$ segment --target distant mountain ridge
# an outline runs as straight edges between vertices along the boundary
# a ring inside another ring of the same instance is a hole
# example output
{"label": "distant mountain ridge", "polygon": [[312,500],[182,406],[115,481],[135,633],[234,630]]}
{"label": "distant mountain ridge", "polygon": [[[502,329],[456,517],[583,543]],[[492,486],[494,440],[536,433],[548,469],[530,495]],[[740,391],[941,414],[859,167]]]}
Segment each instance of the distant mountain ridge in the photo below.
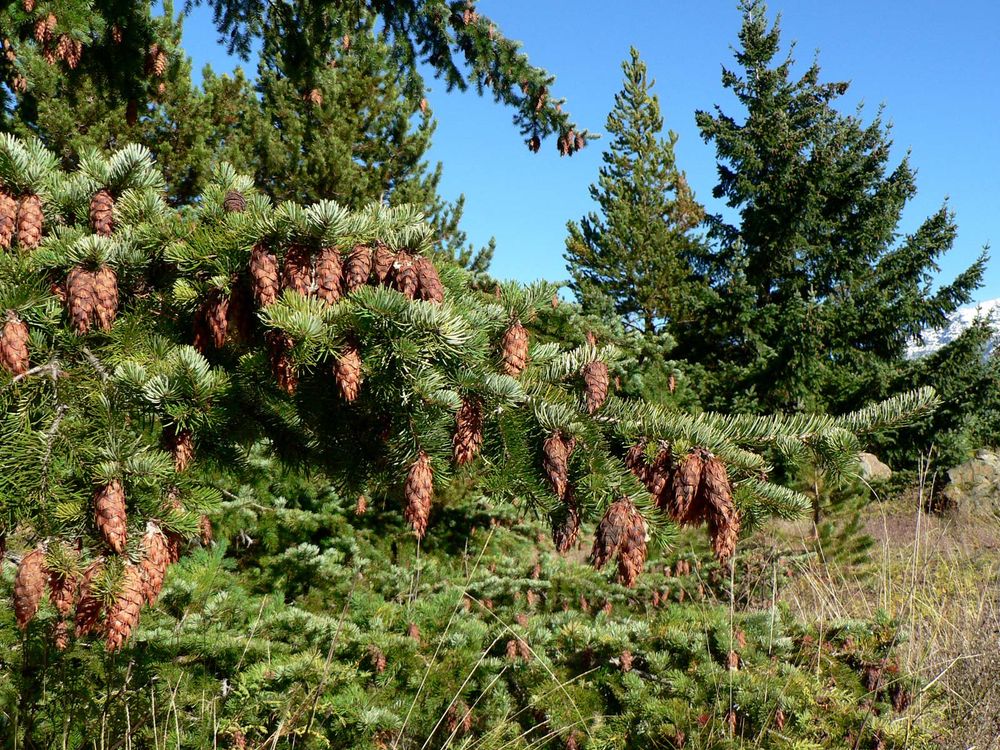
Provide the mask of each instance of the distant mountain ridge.
{"label": "distant mountain ridge", "polygon": [[[977,315],[992,317],[995,326],[1000,336],[1000,298],[958,308],[949,318],[949,323],[944,327],[937,329],[929,329],[923,332],[923,343],[912,342],[907,349],[907,357],[912,359],[922,357],[937,351],[955,339],[971,326]],[[995,339],[991,344],[987,354],[991,353],[998,343]]]}

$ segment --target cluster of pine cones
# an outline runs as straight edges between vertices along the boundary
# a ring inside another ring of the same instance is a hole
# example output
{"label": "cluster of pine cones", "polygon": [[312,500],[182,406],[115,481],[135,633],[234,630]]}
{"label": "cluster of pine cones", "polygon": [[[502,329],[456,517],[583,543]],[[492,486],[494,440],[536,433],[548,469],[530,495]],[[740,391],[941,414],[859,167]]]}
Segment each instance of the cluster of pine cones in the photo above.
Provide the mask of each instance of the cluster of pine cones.
{"label": "cluster of pine cones", "polygon": [[44,221],[41,200],[37,194],[28,192],[16,197],[4,189],[0,187],[0,249],[10,249],[15,238],[19,248],[28,250],[36,248],[41,240]]}
{"label": "cluster of pine cones", "polygon": [[706,449],[698,448],[675,460],[668,444],[661,444],[653,461],[647,461],[645,441],[631,447],[625,457],[626,465],[646,487],[652,496],[658,508],[665,511],[676,523],[683,525],[707,524],[714,554],[722,562],[729,560],[734,552],[740,529],[740,514],[733,501],[732,489],[724,463]]}

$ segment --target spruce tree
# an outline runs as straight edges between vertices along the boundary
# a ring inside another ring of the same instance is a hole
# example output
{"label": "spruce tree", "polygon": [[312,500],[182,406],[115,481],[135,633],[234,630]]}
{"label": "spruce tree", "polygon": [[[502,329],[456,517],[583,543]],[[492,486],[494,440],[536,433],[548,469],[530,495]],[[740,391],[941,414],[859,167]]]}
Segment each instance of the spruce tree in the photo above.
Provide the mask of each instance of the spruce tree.
{"label": "spruce tree", "polygon": [[694,279],[690,263],[702,241],[693,231],[701,224],[704,215],[673,155],[678,135],[671,131],[662,140],[663,120],[659,102],[638,51],[632,48],[630,59],[623,63],[624,83],[605,126],[611,138],[597,182],[589,191],[600,210],[568,224],[567,259],[573,281],[570,286],[583,303],[585,310],[600,310],[609,306],[625,323],[651,337],[690,322],[698,306],[700,283]]}
{"label": "spruce tree", "polygon": [[902,366],[906,344],[926,327],[941,325],[948,314],[967,301],[980,283],[985,266],[985,254],[952,281],[930,292],[939,258],[953,246],[957,227],[946,204],[911,233],[900,237],[901,215],[917,189],[908,156],[894,166],[890,160],[892,143],[880,113],[866,124],[859,113],[842,115],[835,106],[848,89],[846,82],[823,83],[816,61],[796,78],[792,54],[781,56],[779,23],[769,24],[763,1],[745,0],[736,69],[724,69],[722,83],[738,100],[742,115],[729,114],[721,108],[696,113],[702,135],[717,151],[719,180],[713,196],[725,200],[727,211],[709,217],[711,246],[697,265],[718,296],[703,308],[696,324],[678,330],[678,353],[707,367],[704,395],[707,404],[760,410],[851,409],[873,394],[882,394],[895,369]]}

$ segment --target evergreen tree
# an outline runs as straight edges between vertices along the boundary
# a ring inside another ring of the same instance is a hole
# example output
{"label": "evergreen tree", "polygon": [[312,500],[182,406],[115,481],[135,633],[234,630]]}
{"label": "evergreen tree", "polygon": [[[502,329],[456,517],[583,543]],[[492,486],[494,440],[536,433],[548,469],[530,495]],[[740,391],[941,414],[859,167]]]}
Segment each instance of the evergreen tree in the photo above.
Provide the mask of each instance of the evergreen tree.
{"label": "evergreen tree", "polygon": [[763,1],[745,0],[736,70],[724,69],[723,85],[735,95],[744,113],[742,119],[722,111],[696,113],[703,139],[716,146],[719,179],[713,195],[725,200],[728,212],[709,217],[712,245],[696,266],[716,292],[693,324],[678,332],[679,354],[706,367],[704,397],[709,405],[765,410],[851,409],[873,394],[883,394],[903,361],[906,344],[926,327],[943,324],[946,315],[969,300],[985,269],[985,256],[935,292],[930,291],[938,259],[952,247],[957,229],[947,204],[925,220],[916,231],[899,239],[901,214],[916,188],[908,157],[891,166],[889,131],[878,115],[866,125],[859,114],[841,115],[834,106],[847,90],[847,83],[823,83],[816,62],[796,79],[790,54],[781,59],[779,25],[769,25]]}
{"label": "evergreen tree", "polygon": [[696,201],[682,171],[677,167],[674,152],[677,135],[671,131],[666,141],[660,137],[664,125],[658,97],[652,93],[653,82],[648,80],[646,67],[633,47],[630,59],[622,65],[625,79],[605,126],[612,139],[604,156],[597,185],[592,185],[589,192],[601,210],[583,217],[579,223],[569,222],[566,257],[573,280],[570,286],[588,310],[603,310],[607,306],[629,326],[651,337],[681,324],[689,324],[696,309],[699,285],[693,277],[690,261],[702,241],[692,232],[702,222],[704,210]]}

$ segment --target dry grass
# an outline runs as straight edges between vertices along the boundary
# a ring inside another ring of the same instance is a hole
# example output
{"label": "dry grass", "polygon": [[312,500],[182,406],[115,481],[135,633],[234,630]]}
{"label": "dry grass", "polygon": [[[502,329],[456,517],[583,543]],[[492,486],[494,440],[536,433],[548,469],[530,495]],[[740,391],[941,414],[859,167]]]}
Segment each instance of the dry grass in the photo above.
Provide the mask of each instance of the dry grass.
{"label": "dry grass", "polygon": [[[977,518],[955,515],[938,516],[925,514],[921,488],[893,501],[872,503],[866,530],[876,539],[869,565],[860,568],[825,559],[823,554],[802,557],[795,574],[780,596],[798,616],[819,625],[842,618],[871,617],[881,610],[901,623],[908,637],[898,650],[905,669],[924,678],[925,686],[901,721],[934,718],[942,728],[940,746],[948,750],[1000,750],[1000,525],[995,518]],[[803,550],[816,547],[811,524],[787,524],[780,532],[789,541],[797,539]]]}

